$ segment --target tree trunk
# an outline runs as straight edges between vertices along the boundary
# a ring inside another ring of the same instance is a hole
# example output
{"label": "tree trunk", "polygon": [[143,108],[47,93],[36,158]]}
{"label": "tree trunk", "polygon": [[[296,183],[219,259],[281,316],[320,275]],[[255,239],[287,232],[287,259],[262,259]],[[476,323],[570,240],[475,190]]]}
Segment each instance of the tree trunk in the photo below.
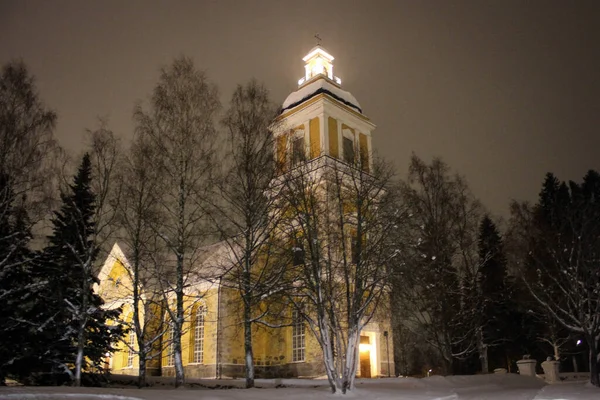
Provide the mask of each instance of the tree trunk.
{"label": "tree trunk", "polygon": [[182,362],[182,351],[181,340],[183,323],[184,319],[183,300],[183,260],[182,253],[178,253],[177,270],[176,306],[176,321],[174,321],[175,328],[174,331],[173,344],[175,375],[175,387],[177,388],[184,385],[184,370]]}
{"label": "tree trunk", "polygon": [[77,340],[77,352],[75,366],[75,375],[74,386],[78,387],[81,386],[81,373],[84,356],[85,338],[85,332],[87,324],[88,293],[89,289],[86,278],[85,277],[82,286],[82,301],[81,310],[82,310],[80,315],[81,321],[79,325],[79,330]]}
{"label": "tree trunk", "polygon": [[244,314],[245,319],[244,324],[244,341],[245,357],[246,379],[246,388],[254,388],[254,364],[253,359],[252,336],[251,309],[246,303],[244,306]]}
{"label": "tree trunk", "polygon": [[449,345],[444,345],[444,349],[442,349],[442,365],[443,371],[442,371],[444,375],[451,375],[453,372],[453,359],[452,352]]}
{"label": "tree trunk", "polygon": [[79,328],[78,336],[77,351],[75,367],[75,375],[74,386],[78,387],[81,386],[81,374],[84,352],[84,343],[85,325],[83,322]]}
{"label": "tree trunk", "polygon": [[145,346],[142,342],[142,344],[138,343],[139,352],[138,353],[139,361],[138,384],[138,388],[142,388],[146,386],[146,355]]}
{"label": "tree trunk", "polygon": [[357,328],[353,327],[348,334],[348,345],[346,353],[346,364],[344,369],[342,387],[342,394],[346,394],[347,391],[354,389],[354,384],[357,370],[358,362],[358,350],[357,345],[359,341],[359,333]]}
{"label": "tree trunk", "polygon": [[323,310],[318,310],[319,315],[317,322],[319,331],[320,343],[323,353],[323,360],[329,384],[330,384],[331,392],[335,394],[338,389],[341,389],[341,383],[336,369],[333,349],[333,345],[331,333],[324,317],[323,316]]}
{"label": "tree trunk", "polygon": [[595,341],[593,337],[588,337],[589,352],[590,374],[590,383],[595,386],[600,386],[600,378],[599,373],[600,373],[598,365],[598,349]]}
{"label": "tree trunk", "polygon": [[175,387],[178,388],[184,385],[184,371],[182,361],[182,349],[181,342],[183,318],[183,291],[177,293],[177,312],[176,321],[174,322],[175,326],[173,338],[174,365],[175,369]]}
{"label": "tree trunk", "polygon": [[477,335],[479,357],[481,364],[481,370],[483,374],[489,374],[489,367],[488,346],[484,343],[483,338],[482,329],[480,328]]}

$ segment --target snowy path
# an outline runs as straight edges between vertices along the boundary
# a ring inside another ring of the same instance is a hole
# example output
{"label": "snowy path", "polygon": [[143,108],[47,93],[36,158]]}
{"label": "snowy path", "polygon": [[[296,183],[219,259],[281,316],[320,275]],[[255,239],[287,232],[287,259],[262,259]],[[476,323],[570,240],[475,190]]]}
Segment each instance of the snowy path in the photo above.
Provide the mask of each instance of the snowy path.
{"label": "snowy path", "polygon": [[[434,377],[422,379],[400,378],[369,380],[358,380],[356,389],[347,398],[354,399],[395,400],[600,400],[600,389],[579,384],[546,385],[540,380],[512,374],[504,375],[484,375],[474,376]],[[256,383],[266,388],[246,389],[211,389],[198,387],[175,390],[157,386],[141,390],[130,388],[83,388],[61,387],[0,387],[0,400],[13,400],[17,399],[46,400],[70,399],[75,400],[260,400],[265,399],[306,400],[330,400],[344,398],[330,393],[326,381],[287,379],[283,380],[261,380]],[[238,381],[212,381],[213,384],[238,384]],[[275,384],[282,384],[288,387],[274,388]]]}

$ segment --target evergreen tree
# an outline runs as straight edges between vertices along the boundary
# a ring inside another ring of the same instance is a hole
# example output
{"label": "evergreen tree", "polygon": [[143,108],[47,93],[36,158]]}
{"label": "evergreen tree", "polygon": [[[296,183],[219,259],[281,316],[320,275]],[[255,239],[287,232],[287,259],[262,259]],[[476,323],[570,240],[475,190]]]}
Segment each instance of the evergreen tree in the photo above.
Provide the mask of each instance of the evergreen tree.
{"label": "evergreen tree", "polygon": [[[100,296],[93,292],[92,285],[97,282],[94,272],[94,264],[98,251],[95,241],[95,225],[94,221],[95,203],[95,196],[91,189],[91,165],[90,158],[87,153],[83,159],[69,192],[61,195],[62,205],[52,220],[53,232],[49,239],[49,244],[44,251],[43,262],[41,271],[47,278],[45,300],[47,307],[47,315],[52,321],[47,330],[46,343],[50,343],[42,359],[55,371],[60,370],[67,372],[76,385],[80,385],[81,371],[94,367],[101,368],[103,356],[112,350],[111,344],[117,341],[123,334],[121,328],[109,325],[107,321],[117,319],[120,310],[102,310],[103,301]],[[75,372],[71,370],[75,365]]]}
{"label": "evergreen tree", "polygon": [[584,338],[589,352],[590,381],[593,385],[600,386],[600,320],[597,316],[600,309],[600,221],[600,175],[595,171],[589,171],[581,184],[560,182],[550,173],[546,176],[538,203],[533,208],[523,204],[513,206],[513,219],[522,243],[521,255],[522,277],[533,299],[538,305],[537,314],[544,317],[548,329],[543,339],[553,345],[556,359],[561,359],[560,349],[568,340],[568,333]]}
{"label": "evergreen tree", "polygon": [[506,340],[506,334],[505,330],[508,314],[506,292],[506,284],[507,272],[502,240],[496,226],[489,216],[485,216],[480,225],[479,232],[478,249],[480,262],[479,281],[479,289],[481,305],[481,326],[479,350],[483,373],[489,372],[490,364],[494,368],[504,366],[503,357],[496,351],[491,351],[492,354],[488,355],[488,349],[498,345]]}
{"label": "evergreen tree", "polygon": [[31,260],[33,253],[27,248],[31,237],[27,214],[23,207],[19,206],[15,207],[13,194],[9,178],[7,174],[0,173],[0,301],[2,305],[2,312],[0,316],[0,384],[4,384],[4,377],[8,374],[22,375],[28,364],[26,360],[31,353],[31,345],[36,342],[35,330],[30,328],[34,325],[31,310],[31,304],[36,291],[31,274]]}

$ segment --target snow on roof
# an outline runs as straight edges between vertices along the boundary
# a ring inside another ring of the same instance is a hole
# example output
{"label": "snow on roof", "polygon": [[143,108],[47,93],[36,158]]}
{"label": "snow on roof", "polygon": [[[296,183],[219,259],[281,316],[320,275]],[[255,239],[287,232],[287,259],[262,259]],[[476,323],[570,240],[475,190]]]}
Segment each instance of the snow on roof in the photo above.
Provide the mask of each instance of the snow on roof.
{"label": "snow on roof", "polygon": [[285,111],[294,107],[318,94],[323,93],[329,94],[337,100],[356,110],[360,113],[362,113],[361,106],[352,94],[339,88],[323,77],[311,83],[310,83],[289,95],[284,102],[282,108]]}

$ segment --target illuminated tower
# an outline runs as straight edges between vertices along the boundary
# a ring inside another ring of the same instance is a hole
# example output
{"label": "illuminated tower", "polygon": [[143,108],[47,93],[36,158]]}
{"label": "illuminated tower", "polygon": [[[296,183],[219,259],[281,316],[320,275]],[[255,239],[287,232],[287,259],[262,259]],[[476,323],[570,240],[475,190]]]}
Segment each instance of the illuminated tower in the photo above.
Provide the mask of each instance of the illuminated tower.
{"label": "illuminated tower", "polygon": [[372,158],[371,135],[375,125],[363,114],[359,102],[348,92],[341,89],[341,79],[334,75],[333,70],[334,57],[318,44],[304,58],[304,75],[298,82],[299,88],[289,95],[284,102],[277,135],[277,150],[280,160],[285,160],[287,166],[293,167],[302,162],[310,161],[323,156],[333,158],[352,165],[358,165],[366,171],[372,168]]}

